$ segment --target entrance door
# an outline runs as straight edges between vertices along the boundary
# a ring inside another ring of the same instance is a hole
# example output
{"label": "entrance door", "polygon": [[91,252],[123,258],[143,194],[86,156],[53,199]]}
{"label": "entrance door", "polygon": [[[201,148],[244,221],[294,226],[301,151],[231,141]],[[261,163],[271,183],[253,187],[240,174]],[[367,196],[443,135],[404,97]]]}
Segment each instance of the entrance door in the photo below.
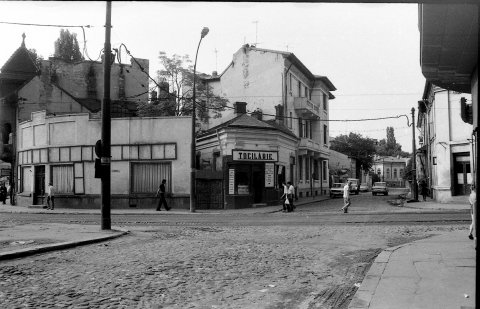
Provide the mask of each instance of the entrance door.
{"label": "entrance door", "polygon": [[35,166],[34,168],[35,172],[34,183],[34,192],[33,201],[34,205],[43,205],[45,202],[45,166],[43,165],[41,166]]}
{"label": "entrance door", "polygon": [[470,185],[472,180],[471,177],[471,172],[470,157],[468,153],[462,153],[460,154],[454,154],[454,195],[468,195],[470,192]]}
{"label": "entrance door", "polygon": [[261,203],[263,200],[263,194],[265,186],[265,180],[264,165],[252,165],[252,177],[253,193],[254,203]]}

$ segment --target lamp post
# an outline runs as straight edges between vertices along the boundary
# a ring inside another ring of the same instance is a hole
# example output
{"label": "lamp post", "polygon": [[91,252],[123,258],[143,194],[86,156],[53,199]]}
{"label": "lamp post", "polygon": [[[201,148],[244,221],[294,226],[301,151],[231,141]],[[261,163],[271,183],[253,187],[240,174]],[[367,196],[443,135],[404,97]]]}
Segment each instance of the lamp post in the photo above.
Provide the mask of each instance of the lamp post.
{"label": "lamp post", "polygon": [[190,199],[190,212],[195,212],[196,206],[196,178],[195,180],[196,174],[196,143],[195,139],[196,131],[196,68],[198,53],[201,42],[204,37],[208,34],[209,30],[207,27],[204,27],[201,32],[201,36],[198,45],[195,58],[193,74],[193,84],[192,107],[192,126],[191,139],[192,137],[191,146],[191,175],[190,192],[191,190]]}

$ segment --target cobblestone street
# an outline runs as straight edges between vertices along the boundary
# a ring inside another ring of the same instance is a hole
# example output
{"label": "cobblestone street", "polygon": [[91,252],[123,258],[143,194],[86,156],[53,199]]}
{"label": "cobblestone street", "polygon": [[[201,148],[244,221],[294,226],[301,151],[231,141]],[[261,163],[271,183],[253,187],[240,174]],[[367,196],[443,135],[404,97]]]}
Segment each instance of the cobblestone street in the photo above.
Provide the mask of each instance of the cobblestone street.
{"label": "cobblestone street", "polygon": [[225,227],[221,226],[179,227],[129,227],[132,233],[116,240],[0,263],[0,302],[3,308],[248,308],[346,308],[356,289],[355,284],[361,282],[377,254],[384,248],[430,236],[437,231],[464,229],[464,226],[434,226],[341,225],[337,226],[265,227]]}

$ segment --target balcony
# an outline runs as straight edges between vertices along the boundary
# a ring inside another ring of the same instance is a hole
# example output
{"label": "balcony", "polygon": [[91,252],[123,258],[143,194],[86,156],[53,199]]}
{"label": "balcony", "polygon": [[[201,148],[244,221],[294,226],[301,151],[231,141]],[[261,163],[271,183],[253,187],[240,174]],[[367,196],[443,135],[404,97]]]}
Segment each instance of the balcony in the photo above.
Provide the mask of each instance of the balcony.
{"label": "balcony", "polygon": [[320,107],[316,105],[305,97],[295,97],[294,100],[294,107],[297,112],[302,114],[302,117],[313,118],[320,118]]}
{"label": "balcony", "polygon": [[311,155],[315,157],[321,157],[328,156],[328,148],[323,147],[319,142],[306,138],[301,138],[299,145],[299,154],[302,155]]}

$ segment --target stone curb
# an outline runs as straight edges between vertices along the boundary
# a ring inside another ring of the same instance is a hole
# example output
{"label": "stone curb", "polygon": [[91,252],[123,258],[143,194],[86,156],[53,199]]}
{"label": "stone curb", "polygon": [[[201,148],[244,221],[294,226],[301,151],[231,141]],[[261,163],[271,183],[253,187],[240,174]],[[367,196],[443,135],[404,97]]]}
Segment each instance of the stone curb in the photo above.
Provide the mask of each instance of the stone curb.
{"label": "stone curb", "polygon": [[61,250],[74,247],[101,242],[114,239],[125,235],[131,232],[127,230],[122,228],[117,228],[110,230],[115,233],[113,235],[92,237],[92,238],[83,240],[75,241],[69,241],[58,243],[43,245],[36,246],[28,248],[17,250],[0,253],[0,261],[15,259],[33,255],[57,250]]}
{"label": "stone curb", "polygon": [[368,309],[371,301],[385,269],[392,253],[402,247],[410,245],[411,243],[401,245],[388,248],[384,250],[380,253],[372,264],[369,270],[351,301],[347,309]]}

